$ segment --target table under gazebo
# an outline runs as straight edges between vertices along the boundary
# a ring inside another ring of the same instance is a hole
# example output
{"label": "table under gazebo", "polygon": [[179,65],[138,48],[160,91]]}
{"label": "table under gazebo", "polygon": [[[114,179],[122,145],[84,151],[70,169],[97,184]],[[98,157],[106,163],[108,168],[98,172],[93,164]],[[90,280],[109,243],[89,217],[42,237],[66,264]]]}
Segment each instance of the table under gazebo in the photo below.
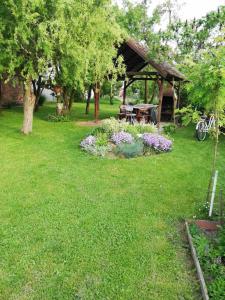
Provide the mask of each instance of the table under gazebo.
{"label": "table under gazebo", "polygon": [[[123,89],[123,102],[120,108],[119,118],[123,118],[125,110],[123,105],[125,105],[126,111],[126,117],[127,119],[129,114],[133,114],[129,117],[135,118],[138,122],[143,116],[147,119],[151,119],[151,114],[154,110],[153,109],[157,110],[156,124],[160,125],[162,114],[166,115],[170,114],[170,119],[175,121],[175,112],[176,108],[179,108],[180,96],[180,90],[181,82],[187,81],[186,80],[185,76],[174,67],[166,62],[160,62],[158,63],[150,59],[148,54],[150,50],[145,46],[132,39],[128,39],[119,46],[117,56],[122,56],[126,71],[122,76],[119,76],[117,80],[124,82]],[[145,103],[132,106],[126,104],[126,92],[128,87],[137,80],[145,81]],[[158,87],[158,105],[156,106],[148,103],[148,87],[147,83],[149,80],[154,81]],[[97,82],[93,89],[94,90],[95,114],[95,120],[98,121],[99,109],[100,86]],[[88,94],[87,107],[86,111],[88,111],[90,101],[91,93]],[[169,95],[164,95],[168,86],[169,88]],[[143,71],[143,69],[148,66],[149,71]],[[167,86],[165,90],[165,83],[167,83]],[[147,112],[143,113],[146,108]],[[169,106],[170,111],[167,110]]]}
{"label": "table under gazebo", "polygon": [[157,122],[157,113],[158,105],[150,104],[146,104],[142,103],[144,104],[128,105],[121,105],[120,107],[120,111],[118,115],[119,119],[124,119],[129,122],[132,123],[137,122],[152,123],[156,124]]}

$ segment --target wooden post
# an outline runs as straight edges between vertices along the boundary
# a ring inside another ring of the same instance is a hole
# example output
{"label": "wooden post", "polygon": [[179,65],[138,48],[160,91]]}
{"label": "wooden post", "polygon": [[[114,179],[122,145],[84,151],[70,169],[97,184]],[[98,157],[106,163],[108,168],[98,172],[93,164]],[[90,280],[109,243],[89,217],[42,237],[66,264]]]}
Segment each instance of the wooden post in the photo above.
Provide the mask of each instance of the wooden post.
{"label": "wooden post", "polygon": [[148,101],[148,82],[146,78],[145,80],[145,102],[147,105]]}
{"label": "wooden post", "polygon": [[178,100],[176,93],[174,79],[173,80],[173,87],[172,85],[173,93],[173,117],[172,115],[173,119],[174,125],[176,124],[175,111],[177,107],[177,98]]}
{"label": "wooden post", "polygon": [[97,122],[99,117],[99,105],[100,91],[100,87],[99,83],[96,83],[94,90],[95,110],[95,122]]}
{"label": "wooden post", "polygon": [[159,91],[159,100],[158,113],[157,124],[158,128],[160,127],[161,115],[162,106],[163,96],[163,79],[158,81]]}
{"label": "wooden post", "polygon": [[155,80],[154,82],[152,95],[150,101],[150,103],[152,103],[154,99],[157,86],[157,82]]}
{"label": "wooden post", "polygon": [[177,108],[180,109],[180,93],[181,81],[179,81],[178,90],[178,95],[177,104]]}
{"label": "wooden post", "polygon": [[174,90],[173,101],[174,102],[173,109],[173,118],[174,126],[176,123],[176,116],[175,111],[177,107],[177,95],[176,97],[175,92]]}
{"label": "wooden post", "polygon": [[123,94],[123,105],[127,104],[126,103],[126,81],[124,81]]}

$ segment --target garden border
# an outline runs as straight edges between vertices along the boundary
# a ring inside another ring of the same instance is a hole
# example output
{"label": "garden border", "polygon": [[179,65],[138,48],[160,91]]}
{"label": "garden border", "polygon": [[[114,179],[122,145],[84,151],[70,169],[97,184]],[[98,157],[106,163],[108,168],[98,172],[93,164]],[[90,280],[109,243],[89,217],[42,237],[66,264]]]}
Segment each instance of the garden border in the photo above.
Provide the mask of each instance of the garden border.
{"label": "garden border", "polygon": [[193,243],[189,228],[188,222],[186,219],[185,223],[187,235],[192,256],[196,269],[198,278],[200,283],[201,291],[202,296],[204,300],[209,300],[208,292],[204,277],[199,260],[197,254],[196,250]]}

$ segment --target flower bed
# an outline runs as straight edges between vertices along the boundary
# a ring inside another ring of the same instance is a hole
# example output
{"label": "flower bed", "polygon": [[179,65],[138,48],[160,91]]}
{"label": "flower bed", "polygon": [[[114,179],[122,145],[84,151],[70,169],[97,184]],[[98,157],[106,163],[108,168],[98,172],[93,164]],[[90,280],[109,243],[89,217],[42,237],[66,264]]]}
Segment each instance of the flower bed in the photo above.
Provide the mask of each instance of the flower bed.
{"label": "flower bed", "polygon": [[189,238],[189,242],[192,249],[192,255],[195,262],[196,267],[201,286],[203,298],[205,299],[220,300],[224,299],[225,291],[225,227],[222,225],[218,225],[219,222],[207,221],[201,220],[196,221],[188,224],[186,221],[186,226]]}
{"label": "flower bed", "polygon": [[172,141],[166,137],[157,133],[157,128],[152,124],[144,124],[136,123],[132,125],[128,123],[111,118],[103,121],[101,126],[95,128],[91,134],[81,141],[80,145],[83,150],[93,155],[102,156],[112,156],[126,158],[130,158],[138,156],[149,155],[166,152],[172,151]]}

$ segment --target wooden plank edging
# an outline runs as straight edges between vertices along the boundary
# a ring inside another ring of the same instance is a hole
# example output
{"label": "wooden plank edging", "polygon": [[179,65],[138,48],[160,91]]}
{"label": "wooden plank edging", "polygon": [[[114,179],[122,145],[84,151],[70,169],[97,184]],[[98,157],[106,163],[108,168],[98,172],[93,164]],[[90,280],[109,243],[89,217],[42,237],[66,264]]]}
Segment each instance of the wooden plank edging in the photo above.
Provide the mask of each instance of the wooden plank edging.
{"label": "wooden plank edging", "polygon": [[203,274],[199,261],[197,255],[192,239],[192,237],[190,233],[189,226],[187,221],[185,221],[185,223],[188,239],[191,250],[192,257],[197,271],[198,278],[200,283],[202,296],[204,300],[209,300],[209,298],[207,288]]}

